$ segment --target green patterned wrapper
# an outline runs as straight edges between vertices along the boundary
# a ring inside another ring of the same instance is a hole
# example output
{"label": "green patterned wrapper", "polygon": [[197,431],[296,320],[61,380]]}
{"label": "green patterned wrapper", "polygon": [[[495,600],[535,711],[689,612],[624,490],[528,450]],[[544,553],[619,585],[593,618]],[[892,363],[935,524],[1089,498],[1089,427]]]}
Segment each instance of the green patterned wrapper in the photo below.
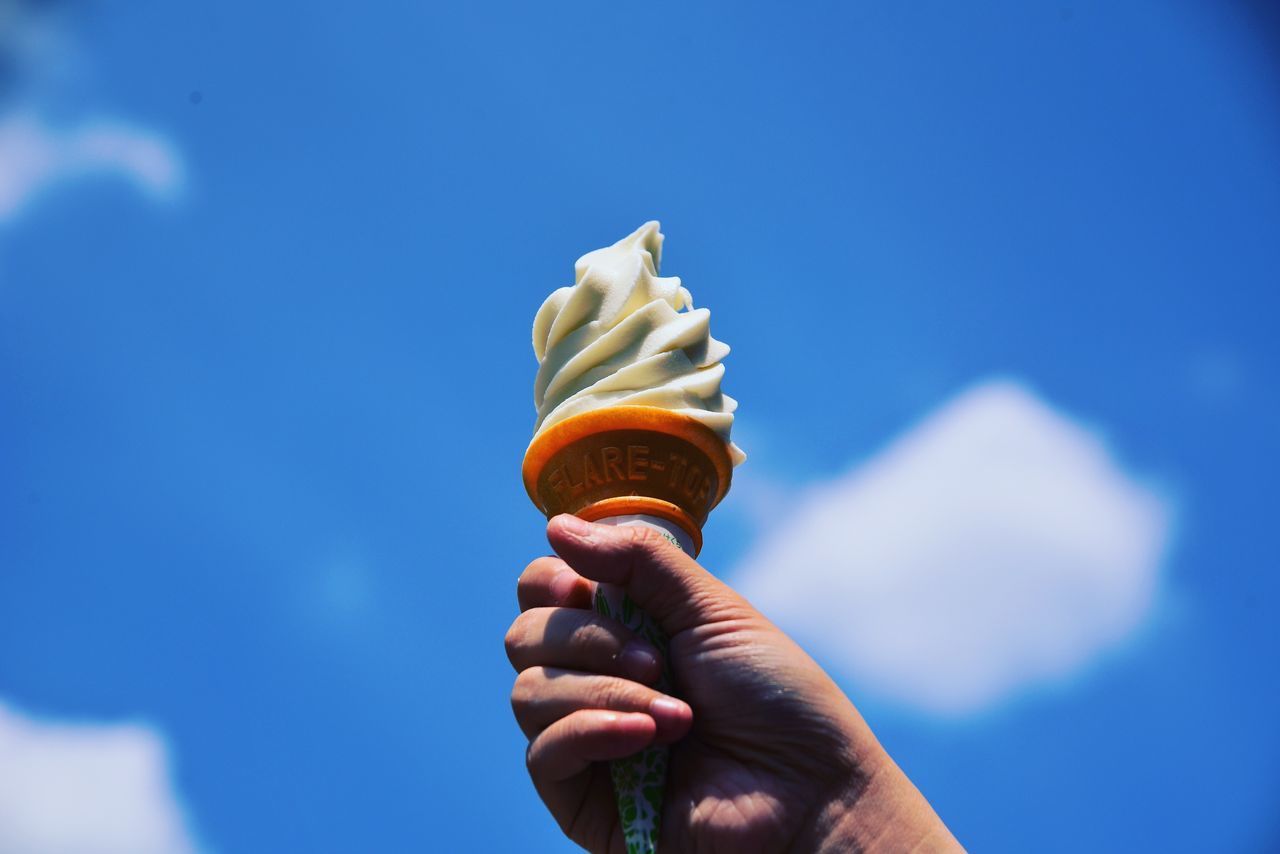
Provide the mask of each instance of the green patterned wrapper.
{"label": "green patterned wrapper", "polygon": [[[669,750],[667,746],[652,746],[630,757],[610,762],[610,769],[628,854],[654,854],[660,832]],[[612,585],[599,584],[594,602],[595,610],[604,616],[617,620],[651,643],[661,652],[663,672],[656,687],[664,693],[672,694],[673,682],[669,664],[668,639],[660,627],[636,605],[626,592]],[[601,518],[600,524],[647,527],[656,530],[685,552],[693,554],[692,542],[685,532],[665,520],[642,515]]]}

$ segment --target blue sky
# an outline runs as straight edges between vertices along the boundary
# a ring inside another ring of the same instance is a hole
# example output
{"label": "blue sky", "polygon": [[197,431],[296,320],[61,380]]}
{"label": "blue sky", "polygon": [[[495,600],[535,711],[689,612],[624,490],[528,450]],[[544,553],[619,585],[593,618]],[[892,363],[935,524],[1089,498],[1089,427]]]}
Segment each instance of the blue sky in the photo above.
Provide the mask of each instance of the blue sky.
{"label": "blue sky", "polygon": [[[32,727],[70,721],[93,733],[128,724],[171,763],[159,771],[200,849],[223,852],[565,849],[525,778],[501,638],[515,611],[514,578],[546,545],[517,473],[533,422],[530,322],[544,295],[571,280],[574,259],[658,217],[667,235],[664,263],[713,314],[713,334],[731,345],[725,389],[742,403],[735,435],[751,457],[706,531],[705,564],[734,582],[784,543],[807,496],[860,485],[886,453],[985,388],[1015,388],[1011,423],[1043,423],[1066,444],[1030,444],[1098,461],[1098,484],[1115,483],[1157,506],[1149,556],[1115,562],[1143,592],[1106,633],[1084,633],[1075,657],[959,710],[941,711],[872,679],[829,638],[814,645],[899,761],[973,850],[1258,850],[1280,844],[1280,691],[1274,678],[1280,588],[1273,520],[1280,424],[1275,326],[1280,248],[1280,48],[1273,20],[1241,3],[691,4],[382,4],[374,11],[330,4],[65,4],[5,35],[18,71],[0,104],[0,700]],[[1109,603],[1099,586],[1077,585],[1085,615]],[[1053,479],[1025,487],[1060,496]]]}

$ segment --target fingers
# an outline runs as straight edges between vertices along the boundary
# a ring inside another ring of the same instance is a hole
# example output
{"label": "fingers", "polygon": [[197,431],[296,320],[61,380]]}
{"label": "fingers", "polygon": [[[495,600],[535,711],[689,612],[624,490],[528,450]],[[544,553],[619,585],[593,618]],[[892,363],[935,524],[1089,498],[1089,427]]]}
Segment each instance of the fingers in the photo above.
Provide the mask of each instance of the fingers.
{"label": "fingers", "polygon": [[529,564],[519,578],[517,585],[518,602],[522,611],[536,607],[557,606],[590,609],[595,584],[578,575],[561,558],[549,556],[536,559]]}
{"label": "fingers", "polygon": [[618,622],[581,609],[560,607],[537,607],[523,612],[513,623],[505,638],[508,657],[517,671],[540,665],[566,668],[620,676],[646,683],[655,682],[661,673],[659,654],[655,648]]}
{"label": "fingers", "polygon": [[618,818],[608,768],[602,762],[631,755],[643,749],[652,742],[655,729],[653,720],[644,714],[629,714],[598,710],[580,710],[552,724],[531,742],[526,754],[528,771],[538,793],[564,832],[577,843],[593,851],[612,850],[611,842],[616,836]]}
{"label": "fingers", "polygon": [[548,524],[548,538],[557,553],[579,574],[595,581],[614,584],[625,588],[638,605],[672,635],[706,622],[727,618],[737,609],[750,614],[750,606],[692,559],[654,532],[642,527],[596,525],[565,514],[554,517]]}
{"label": "fingers", "polygon": [[586,771],[593,762],[623,758],[638,752],[651,744],[656,733],[655,721],[646,714],[625,713],[596,709],[584,709],[573,713],[550,725],[530,743],[526,757],[529,772],[539,790],[567,780]]}
{"label": "fingers", "polygon": [[625,679],[556,668],[532,667],[520,673],[512,690],[511,701],[518,722],[527,737],[533,738],[559,720],[582,710],[606,710],[619,713],[645,713],[655,723],[654,738],[657,743],[672,743],[687,734],[692,722],[692,712],[687,704],[639,683]]}

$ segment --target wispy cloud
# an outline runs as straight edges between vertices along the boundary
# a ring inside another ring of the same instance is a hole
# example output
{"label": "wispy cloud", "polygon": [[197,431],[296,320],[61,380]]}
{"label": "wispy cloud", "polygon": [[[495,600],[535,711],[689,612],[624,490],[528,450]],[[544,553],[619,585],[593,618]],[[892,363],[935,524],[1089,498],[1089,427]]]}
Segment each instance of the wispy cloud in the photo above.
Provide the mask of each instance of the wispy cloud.
{"label": "wispy cloud", "polygon": [[0,703],[0,851],[15,854],[190,854],[197,849],[174,792],[163,739],[154,730],[138,725],[71,724],[30,718]]}
{"label": "wispy cloud", "polygon": [[180,185],[181,175],[180,159],[170,143],[161,136],[114,120],[89,121],[68,129],[54,128],[30,113],[19,113],[0,118],[0,222],[10,221],[42,193],[80,179],[113,176],[124,178],[154,200],[172,199]]}
{"label": "wispy cloud", "polygon": [[826,663],[878,697],[934,713],[963,714],[989,707],[1027,687],[1068,677],[1132,634],[1151,612],[1171,531],[1171,509],[1166,500],[1122,469],[1099,436],[1046,404],[1021,385],[1000,381],[976,386],[939,410],[868,462],[845,475],[808,487],[791,504],[796,508],[747,555],[734,576],[739,588],[771,617],[811,645]]}
{"label": "wispy cloud", "polygon": [[[0,0],[0,225],[13,221],[48,191],[102,178],[124,179],[154,201],[173,199],[182,187],[182,160],[175,146],[162,134],[100,112],[74,121],[50,121],[49,115],[66,115],[65,101],[84,87],[86,66],[73,36],[73,21],[83,8],[79,2],[37,0]],[[71,97],[77,105],[85,99]]]}

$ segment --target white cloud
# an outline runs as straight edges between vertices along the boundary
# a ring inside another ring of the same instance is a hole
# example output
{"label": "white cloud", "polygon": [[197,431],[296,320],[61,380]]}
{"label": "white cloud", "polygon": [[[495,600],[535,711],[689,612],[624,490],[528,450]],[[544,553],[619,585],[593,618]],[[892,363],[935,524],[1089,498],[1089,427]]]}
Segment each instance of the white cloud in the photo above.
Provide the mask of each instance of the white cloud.
{"label": "white cloud", "polygon": [[91,77],[92,64],[86,62],[79,44],[77,21],[85,11],[81,3],[51,3],[38,0],[0,0],[0,226],[16,218],[46,191],[101,178],[124,179],[153,200],[172,199],[182,187],[182,164],[176,148],[162,135],[115,118],[82,116],[74,123],[49,123],[47,116],[67,114],[67,108],[78,109]]}
{"label": "white cloud", "polygon": [[20,112],[0,118],[0,222],[11,220],[44,191],[78,179],[105,176],[122,176],[153,199],[162,200],[172,197],[181,184],[181,165],[178,155],[163,137],[116,121],[97,120],[85,122],[72,129],[56,129],[30,113]]}
{"label": "white cloud", "polygon": [[1029,686],[1065,679],[1132,634],[1151,612],[1171,528],[1171,509],[1159,495],[1123,472],[1098,436],[1048,406],[1020,385],[999,381],[976,386],[939,410],[865,464],[829,482],[809,487],[793,502],[794,510],[745,557],[734,576],[738,587],[769,616],[804,641],[832,668],[881,698],[940,714],[963,714],[986,708]]}
{"label": "white cloud", "polygon": [[197,850],[173,790],[164,742],[156,732],[138,725],[97,725],[58,723],[30,718],[0,704],[0,851],[10,854],[188,854]]}

